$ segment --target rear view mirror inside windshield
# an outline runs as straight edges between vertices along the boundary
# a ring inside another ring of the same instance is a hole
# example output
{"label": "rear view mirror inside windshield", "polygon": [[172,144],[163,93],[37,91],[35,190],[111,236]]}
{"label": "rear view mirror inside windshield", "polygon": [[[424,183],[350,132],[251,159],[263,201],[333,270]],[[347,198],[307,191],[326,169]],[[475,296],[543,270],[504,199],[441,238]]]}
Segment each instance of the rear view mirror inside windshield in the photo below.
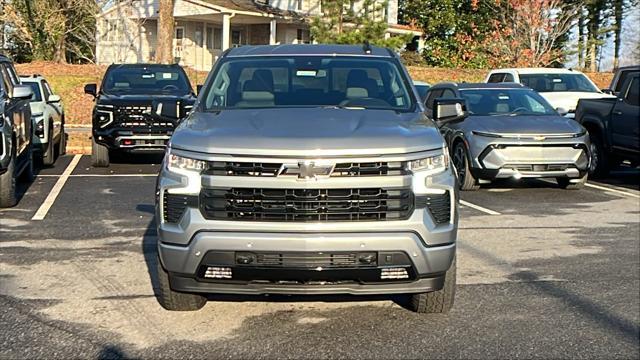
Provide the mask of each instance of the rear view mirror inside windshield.
{"label": "rear view mirror inside windshield", "polygon": [[296,71],[296,76],[299,77],[308,77],[321,78],[326,77],[326,70],[303,70],[301,69]]}

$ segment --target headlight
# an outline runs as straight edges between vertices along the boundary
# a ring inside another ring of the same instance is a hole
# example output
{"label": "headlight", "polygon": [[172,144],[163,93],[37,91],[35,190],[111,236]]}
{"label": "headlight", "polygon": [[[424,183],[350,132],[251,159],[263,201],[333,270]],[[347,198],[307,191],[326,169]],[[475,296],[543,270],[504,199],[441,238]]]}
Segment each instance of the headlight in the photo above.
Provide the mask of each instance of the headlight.
{"label": "headlight", "polygon": [[201,173],[205,168],[206,162],[201,160],[193,159],[180,156],[173,154],[168,150],[166,161],[166,165],[168,170],[173,172],[182,173],[186,171]]}
{"label": "headlight", "polygon": [[489,133],[478,131],[473,131],[471,132],[475,135],[487,137],[500,138],[503,136],[497,134]]}
{"label": "headlight", "polygon": [[448,169],[449,163],[449,155],[447,147],[445,146],[442,151],[442,153],[434,156],[413,160],[409,162],[409,170],[414,171],[412,172],[420,171],[439,172]]}

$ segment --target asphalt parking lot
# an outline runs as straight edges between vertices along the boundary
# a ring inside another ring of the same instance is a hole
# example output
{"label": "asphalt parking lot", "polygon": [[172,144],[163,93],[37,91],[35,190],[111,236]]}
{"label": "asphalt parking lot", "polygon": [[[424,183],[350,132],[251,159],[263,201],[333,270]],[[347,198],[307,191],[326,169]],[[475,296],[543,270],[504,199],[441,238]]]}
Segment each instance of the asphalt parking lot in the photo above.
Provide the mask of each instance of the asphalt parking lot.
{"label": "asphalt parking lot", "polygon": [[163,310],[154,298],[155,266],[154,184],[159,158],[145,158],[134,164],[114,164],[108,169],[91,169],[88,157],[78,155],[61,157],[54,167],[41,170],[34,183],[20,186],[23,194],[18,207],[0,211],[0,358],[70,357],[75,358],[165,357],[420,358],[527,358],[538,357],[639,358],[640,294],[640,170],[622,167],[613,172],[611,179],[593,183],[579,191],[560,190],[555,183],[537,180],[524,183],[502,182],[473,193],[463,193],[458,249],[458,283],[456,305],[449,315],[416,315],[402,308],[394,298],[322,297],[214,297],[200,312],[176,313]]}

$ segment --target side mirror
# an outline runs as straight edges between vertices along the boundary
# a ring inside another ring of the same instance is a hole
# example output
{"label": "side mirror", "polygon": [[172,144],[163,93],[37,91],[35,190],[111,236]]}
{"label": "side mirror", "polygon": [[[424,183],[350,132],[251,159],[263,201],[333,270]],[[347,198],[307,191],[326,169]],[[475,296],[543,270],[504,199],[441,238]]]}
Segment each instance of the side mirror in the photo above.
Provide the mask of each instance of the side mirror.
{"label": "side mirror", "polygon": [[94,84],[86,84],[84,88],[85,95],[86,94],[88,94],[94,96],[92,97],[96,97],[97,95],[97,86],[94,82]]}
{"label": "side mirror", "polygon": [[59,95],[53,94],[51,95],[50,95],[48,99],[48,103],[59,103],[61,101],[61,97]]}
{"label": "side mirror", "polygon": [[465,100],[460,98],[437,98],[434,102],[433,119],[439,127],[440,126],[449,123],[461,122],[468,116]]}
{"label": "side mirror", "polygon": [[10,96],[13,99],[31,99],[33,95],[33,93],[32,88],[28,85],[15,85],[12,92]]}
{"label": "side mirror", "polygon": [[602,92],[606,94],[613,95],[614,93],[615,92],[611,89],[607,88],[603,89],[601,89]]}
{"label": "side mirror", "polygon": [[560,116],[564,116],[568,114],[569,112],[568,110],[562,107],[558,107],[557,109],[556,107],[556,110]]}
{"label": "side mirror", "polygon": [[156,117],[174,120],[178,119],[179,110],[176,102],[163,102],[158,100],[154,100],[152,104],[152,115]]}
{"label": "side mirror", "polygon": [[199,85],[197,85],[196,88],[197,93],[195,94],[199,95],[203,87],[203,85],[201,84]]}

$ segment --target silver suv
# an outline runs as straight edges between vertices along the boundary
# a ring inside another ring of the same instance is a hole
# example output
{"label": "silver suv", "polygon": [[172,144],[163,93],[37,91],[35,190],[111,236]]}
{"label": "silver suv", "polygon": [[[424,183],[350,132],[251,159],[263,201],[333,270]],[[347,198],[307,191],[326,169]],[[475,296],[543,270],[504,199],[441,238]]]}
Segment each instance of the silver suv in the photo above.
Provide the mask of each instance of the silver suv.
{"label": "silver suv", "polygon": [[[406,294],[406,307],[418,312],[446,312],[452,307],[455,293],[455,262],[458,214],[456,182],[445,143],[436,126],[427,116],[407,73],[393,51],[373,47],[314,45],[288,45],[280,46],[246,46],[226,52],[210,74],[191,113],[173,132],[157,184],[159,302],[168,310],[198,310],[206,304],[206,293],[245,294],[354,294]],[[159,104],[152,110],[161,116],[171,116],[173,109]],[[461,108],[460,104],[452,104],[451,109]]]}

